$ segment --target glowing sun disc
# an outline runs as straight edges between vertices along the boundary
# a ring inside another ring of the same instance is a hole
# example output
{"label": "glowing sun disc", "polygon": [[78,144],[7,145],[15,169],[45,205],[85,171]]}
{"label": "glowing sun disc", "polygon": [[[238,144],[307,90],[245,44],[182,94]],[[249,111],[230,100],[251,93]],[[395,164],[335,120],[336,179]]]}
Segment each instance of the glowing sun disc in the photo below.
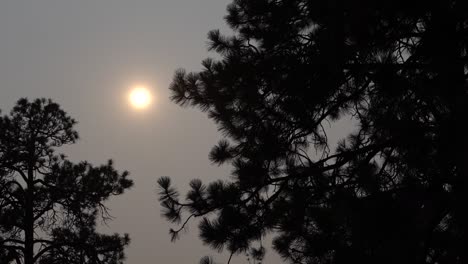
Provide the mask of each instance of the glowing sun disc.
{"label": "glowing sun disc", "polygon": [[129,99],[132,106],[138,109],[142,109],[147,108],[150,104],[152,99],[151,94],[148,89],[141,87],[137,87],[139,88],[134,88],[130,93]]}

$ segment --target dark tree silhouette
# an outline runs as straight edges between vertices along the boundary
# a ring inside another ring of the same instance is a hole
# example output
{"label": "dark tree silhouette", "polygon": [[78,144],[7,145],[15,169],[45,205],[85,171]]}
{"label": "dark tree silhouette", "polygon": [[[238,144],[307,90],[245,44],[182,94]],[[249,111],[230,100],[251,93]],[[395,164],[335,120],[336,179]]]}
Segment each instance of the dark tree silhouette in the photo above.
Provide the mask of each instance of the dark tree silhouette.
{"label": "dark tree silhouette", "polygon": [[0,117],[0,263],[31,264],[35,263],[46,264],[64,263],[89,264],[113,264],[122,263],[124,258],[124,248],[129,242],[128,235],[104,235],[96,232],[96,221],[100,218],[107,220],[110,216],[104,202],[113,195],[120,195],[134,183],[128,177],[128,172],[120,173],[114,169],[111,161],[104,165],[96,167],[85,161],[75,164],[67,160],[65,156],[56,154],[55,150],[61,146],[74,143],[79,137],[74,128],[75,120],[71,118],[55,103],[50,100],[40,99],[30,102],[26,99],[20,99],[9,115]]}
{"label": "dark tree silhouette", "polygon": [[[209,154],[215,164],[230,163],[233,167],[231,179],[204,184],[199,180],[193,180],[185,200],[180,200],[168,177],[159,178],[160,196],[164,215],[172,222],[181,223],[181,229],[171,231],[174,240],[190,218],[200,217],[200,235],[203,242],[218,250],[226,249],[233,253],[245,252],[266,234],[274,234],[274,249],[291,263],[468,263],[468,150],[468,106],[467,81],[468,1],[409,1],[269,0],[235,0],[229,5],[226,20],[234,32],[233,36],[223,36],[217,31],[209,32],[210,48],[221,56],[220,60],[207,59],[203,63],[204,69],[197,73],[176,72],[172,86],[172,100],[180,105],[198,107],[217,123],[225,138]],[[335,147],[329,145],[326,126],[348,116],[354,119],[356,130]]]}

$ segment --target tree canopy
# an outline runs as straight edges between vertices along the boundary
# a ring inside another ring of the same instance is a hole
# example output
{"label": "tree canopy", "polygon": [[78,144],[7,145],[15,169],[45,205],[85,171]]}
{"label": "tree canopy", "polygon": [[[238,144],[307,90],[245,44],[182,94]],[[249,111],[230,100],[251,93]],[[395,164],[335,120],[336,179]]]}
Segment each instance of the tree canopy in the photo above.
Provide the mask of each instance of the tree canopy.
{"label": "tree canopy", "polygon": [[[210,152],[209,157],[216,164],[230,164],[233,168],[230,178],[205,184],[195,178],[190,184],[191,189],[182,200],[168,177],[159,178],[160,198],[164,214],[171,222],[180,223],[180,229],[170,231],[174,240],[190,218],[201,218],[199,229],[202,241],[216,250],[226,249],[234,254],[247,251],[267,234],[274,234],[274,249],[285,259],[292,263],[468,263],[468,211],[465,203],[468,199],[468,133],[466,123],[468,116],[467,74],[468,2],[459,0],[445,1],[410,1],[270,0],[234,0],[228,7],[227,22],[235,34],[226,37],[216,30],[209,33],[209,48],[220,55],[221,59],[206,59],[200,72],[190,73],[178,69],[171,84],[172,100],[180,105],[198,107],[214,120],[225,137]],[[353,118],[355,131],[339,142],[338,146],[331,146],[327,137],[327,127],[343,118]],[[258,251],[260,258],[264,251],[261,247]]]}
{"label": "tree canopy", "polygon": [[121,173],[114,169],[112,161],[100,166],[94,166],[85,161],[77,163],[70,162],[65,155],[56,153],[57,148],[69,144],[73,144],[78,138],[78,134],[74,129],[76,122],[54,102],[44,99],[37,99],[31,102],[26,99],[20,99],[9,114],[0,118],[0,263],[33,264],[75,263],[80,264],[113,264],[122,263],[124,256],[124,248],[129,242],[129,236],[99,234],[96,230],[97,219],[109,220],[110,216],[104,202],[112,196],[121,194],[133,185],[126,171]]}

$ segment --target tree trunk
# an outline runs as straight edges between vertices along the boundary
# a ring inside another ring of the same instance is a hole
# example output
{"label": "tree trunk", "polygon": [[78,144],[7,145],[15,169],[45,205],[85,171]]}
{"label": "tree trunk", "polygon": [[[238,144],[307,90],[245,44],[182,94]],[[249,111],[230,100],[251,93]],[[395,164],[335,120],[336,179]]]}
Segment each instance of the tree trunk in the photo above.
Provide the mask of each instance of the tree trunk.
{"label": "tree trunk", "polygon": [[[27,177],[27,187],[25,195],[25,216],[24,225],[25,241],[24,264],[34,264],[34,210],[33,212],[34,206],[34,161],[33,163],[34,158],[30,158],[28,166]],[[34,148],[33,146],[30,156],[34,155]]]}
{"label": "tree trunk", "polygon": [[[437,34],[439,38],[440,45],[438,45],[435,58],[438,63],[438,73],[441,77],[441,85],[440,89],[446,89],[445,100],[448,105],[450,113],[449,122],[450,131],[453,136],[449,141],[453,164],[455,167],[455,178],[453,182],[453,200],[449,207],[451,207],[451,213],[455,215],[458,223],[467,223],[468,219],[467,214],[461,210],[460,204],[468,199],[468,126],[465,125],[468,118],[468,104],[467,83],[465,77],[465,63],[462,57],[462,35],[458,27],[460,11],[446,3],[441,5],[436,9],[434,18],[439,26]],[[462,224],[459,236],[467,238],[468,230],[465,224]],[[461,259],[461,263],[465,263],[468,259]]]}
{"label": "tree trunk", "polygon": [[[452,203],[459,203],[468,199],[468,126],[465,124],[468,119],[468,101],[467,88],[464,71],[465,64],[462,59],[461,35],[457,28],[457,23],[459,23],[459,17],[457,17],[458,8],[450,6],[446,1],[441,1],[433,6],[433,21],[429,28],[432,39],[429,40],[431,47],[428,55],[433,56],[433,65],[438,77],[440,93],[439,94],[448,108],[450,115],[448,119],[450,135],[450,139],[445,140],[451,156],[448,160],[455,166],[455,173],[456,177],[453,182],[453,190],[452,197],[447,203],[441,200],[434,201],[434,205],[437,209],[434,214],[430,214],[434,219],[438,220],[429,225],[424,243],[422,254],[419,258],[418,263],[426,263],[428,251],[431,246],[431,238],[435,228],[439,225],[443,217],[448,213],[455,214],[459,222],[468,221],[468,219],[459,219],[465,215],[453,211],[457,206]],[[452,181],[450,174],[454,172],[449,172],[445,180]],[[467,235],[468,229],[461,230]]]}

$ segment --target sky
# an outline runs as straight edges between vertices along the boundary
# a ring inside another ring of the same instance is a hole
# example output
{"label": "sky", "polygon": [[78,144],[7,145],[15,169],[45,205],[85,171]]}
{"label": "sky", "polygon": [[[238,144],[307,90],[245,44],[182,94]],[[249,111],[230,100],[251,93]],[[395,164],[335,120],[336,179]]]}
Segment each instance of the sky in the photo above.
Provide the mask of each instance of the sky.
{"label": "sky", "polygon": [[[197,263],[202,256],[211,255],[219,262],[226,263],[228,256],[214,251],[202,244],[197,238],[198,232],[195,221],[184,236],[175,243],[171,243],[168,230],[173,226],[160,216],[160,208],[157,198],[156,179],[162,176],[170,176],[182,194],[186,190],[190,179],[199,178],[206,182],[229,177],[229,167],[218,167],[209,163],[208,154],[211,148],[221,137],[214,123],[198,110],[181,108],[170,101],[169,87],[175,70],[181,67],[189,71],[200,71],[202,59],[217,54],[208,53],[206,36],[209,30],[218,29],[226,33],[230,32],[223,20],[229,0],[0,0],[0,108],[3,114],[8,112],[19,98],[51,98],[78,121],[77,129],[81,139],[75,144],[58,150],[74,161],[86,160],[96,165],[102,164],[112,157],[116,168],[129,171],[135,185],[130,191],[111,200],[108,204],[115,219],[99,229],[104,232],[129,233],[132,240],[126,251],[128,264],[164,263]],[[146,85],[154,95],[152,106],[144,111],[136,111],[130,107],[127,99],[131,86]],[[281,263],[280,258],[269,250],[264,263]],[[234,258],[230,263],[248,263],[245,256],[241,255]]]}

